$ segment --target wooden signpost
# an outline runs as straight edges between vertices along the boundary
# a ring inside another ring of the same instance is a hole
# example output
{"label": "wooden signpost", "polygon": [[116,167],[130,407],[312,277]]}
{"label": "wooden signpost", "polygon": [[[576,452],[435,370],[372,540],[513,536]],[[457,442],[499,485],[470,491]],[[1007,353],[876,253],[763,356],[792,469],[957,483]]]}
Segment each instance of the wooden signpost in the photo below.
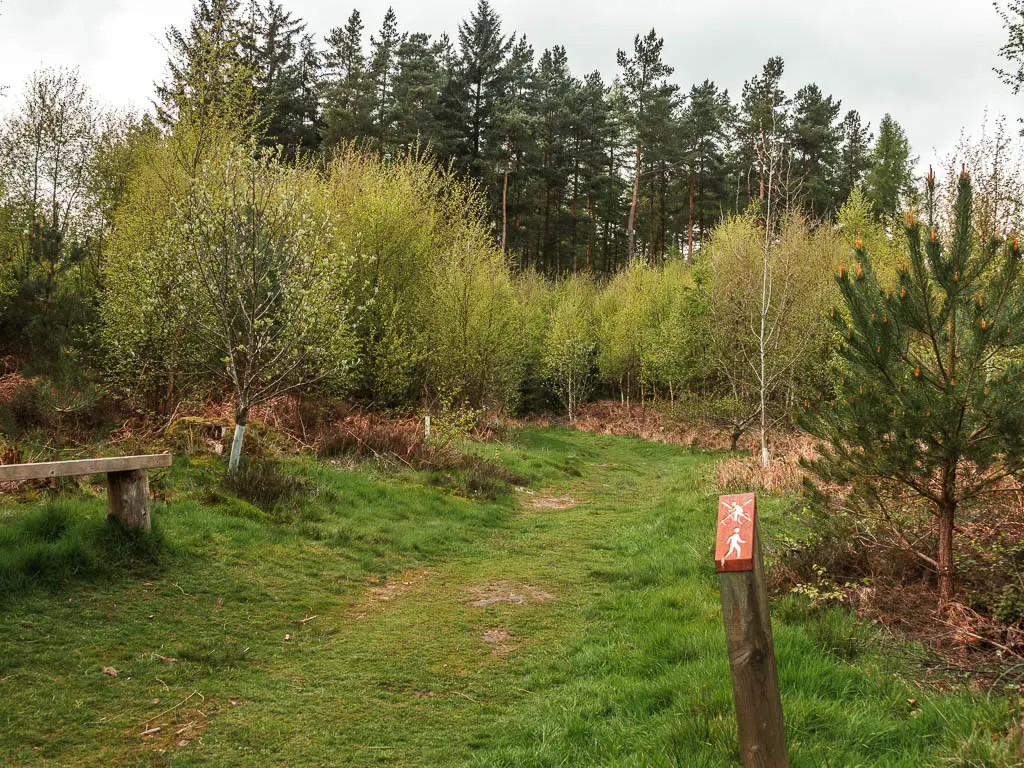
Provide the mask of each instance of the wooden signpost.
{"label": "wooden signpost", "polygon": [[719,501],[715,563],[718,572],[728,652],[730,663],[743,768],[785,768],[789,766],[768,601],[758,534],[755,494],[722,496]]}

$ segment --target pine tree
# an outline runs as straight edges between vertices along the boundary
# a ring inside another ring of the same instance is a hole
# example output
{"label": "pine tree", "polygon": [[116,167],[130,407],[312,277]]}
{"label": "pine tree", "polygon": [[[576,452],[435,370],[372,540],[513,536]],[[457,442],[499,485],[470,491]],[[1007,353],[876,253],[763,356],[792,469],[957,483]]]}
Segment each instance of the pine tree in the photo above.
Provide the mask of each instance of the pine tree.
{"label": "pine tree", "polygon": [[501,173],[500,181],[493,186],[492,209],[499,229],[499,241],[504,252],[519,252],[521,264],[529,245],[522,236],[524,216],[528,217],[532,202],[530,189],[536,180],[537,152],[535,131],[538,119],[535,101],[536,84],[533,49],[524,36],[520,37],[511,50],[505,69],[507,81],[505,92],[495,105],[493,132],[496,139],[489,154],[495,155],[495,163]]}
{"label": "pine tree", "polygon": [[320,89],[323,95],[323,142],[329,146],[371,135],[373,126],[372,121],[373,97],[372,84],[362,46],[363,24],[359,11],[354,9],[345,26],[331,30],[326,40],[328,48],[324,55],[325,77]]}
{"label": "pine tree", "polygon": [[432,43],[429,36],[423,33],[414,33],[407,36],[398,47],[396,54],[396,68],[393,81],[393,100],[388,119],[395,148],[400,156],[409,156],[418,151],[433,150],[445,145],[442,127],[438,119],[439,99],[444,77],[439,61],[440,50],[438,44]]}
{"label": "pine tree", "polygon": [[583,261],[587,269],[611,271],[611,254],[613,234],[621,228],[621,200],[623,196],[623,180],[616,171],[615,158],[621,143],[620,124],[615,120],[609,99],[610,91],[599,72],[595,71],[585,77],[579,92],[578,129],[578,159],[581,177],[580,194],[585,195],[586,205],[582,221]]}
{"label": "pine tree", "polygon": [[851,110],[846,113],[841,127],[843,138],[840,154],[837,183],[840,204],[846,203],[854,189],[860,188],[863,183],[865,175],[871,164],[870,160],[872,137],[869,124],[863,124],[858,110]]}
{"label": "pine tree", "polygon": [[843,133],[837,121],[842,103],[829,96],[824,96],[817,85],[809,84],[798,91],[794,97],[792,128],[792,146],[795,157],[795,170],[798,174],[807,205],[816,218],[823,219],[834,214],[842,203],[836,177]]}
{"label": "pine tree", "polygon": [[[678,87],[667,81],[675,69],[663,62],[664,39],[657,36],[653,27],[646,36],[635,36],[632,56],[622,50],[617,51],[617,62],[622,71],[620,78],[622,105],[626,110],[625,120],[634,145],[633,192],[627,226],[627,261],[634,259],[637,224],[637,217],[640,206],[640,185],[645,163],[652,164],[652,159],[659,159],[654,145],[666,135],[666,124],[676,106]],[[648,196],[653,203],[654,195]],[[664,181],[663,174],[659,180]]]}
{"label": "pine tree", "polygon": [[458,33],[459,52],[458,63],[445,98],[445,113],[454,133],[460,137],[456,160],[459,166],[471,172],[476,178],[483,178],[488,167],[485,157],[488,152],[498,152],[504,139],[492,133],[495,106],[505,93],[507,85],[506,63],[515,41],[502,34],[500,17],[487,0],[479,0],[469,19],[460,23]]}
{"label": "pine tree", "polygon": [[374,132],[380,143],[381,152],[386,156],[393,154],[395,141],[392,130],[392,120],[394,113],[394,80],[397,67],[397,53],[406,36],[399,32],[397,18],[393,8],[389,7],[383,20],[381,29],[377,35],[371,37],[371,47],[369,71],[369,78],[371,83],[373,106],[371,116],[374,127]]}
{"label": "pine tree", "polygon": [[871,158],[871,166],[866,177],[866,192],[874,207],[876,215],[880,218],[893,218],[898,214],[906,199],[913,189],[913,167],[916,161],[911,155],[910,145],[903,128],[887,113],[879,125],[879,134]]}
{"label": "pine tree", "polygon": [[784,60],[780,57],[772,57],[764,65],[761,74],[744,83],[741,96],[741,108],[736,130],[736,208],[741,211],[753,199],[765,199],[768,171],[763,149],[780,146],[788,141],[790,125],[790,101],[781,87],[780,83],[784,70]]}
{"label": "pine tree", "polygon": [[306,24],[295,18],[274,0],[268,0],[264,6],[252,0],[246,22],[243,46],[255,77],[255,91],[266,136],[264,143],[283,146],[286,157],[293,158],[302,150],[311,151],[318,146],[320,125],[318,100],[314,89],[319,75],[320,58],[311,37],[305,32]]}
{"label": "pine tree", "polygon": [[[837,281],[846,307],[832,313],[843,342],[840,353],[847,372],[838,394],[807,408],[806,427],[827,442],[820,459],[807,464],[823,480],[853,487],[844,505],[870,512],[875,519],[887,519],[906,493],[928,505],[937,525],[937,542],[932,553],[915,552],[936,571],[942,602],[955,597],[954,533],[957,518],[1005,478],[1024,473],[1024,399],[1019,380],[1024,373],[1024,281],[1019,243],[1006,244],[994,239],[983,246],[976,244],[972,223],[972,187],[966,171],[960,176],[950,245],[945,244],[934,228],[926,229],[912,219],[907,229],[908,263],[899,270],[895,291],[885,291],[880,285],[870,258],[859,241],[852,268],[840,267]],[[935,179],[930,173],[927,188],[928,218],[934,217]],[[909,550],[911,536],[896,524],[890,533]]]}
{"label": "pine tree", "polygon": [[159,121],[169,127],[185,120],[197,133],[209,134],[215,124],[240,129],[249,134],[257,133],[254,86],[255,74],[243,49],[245,33],[241,16],[241,0],[198,0],[194,7],[189,29],[181,30],[172,26],[165,35],[169,55],[166,80],[156,86],[156,109]]}
{"label": "pine tree", "polygon": [[685,162],[687,190],[687,256],[692,257],[696,244],[703,241],[712,227],[729,207],[728,169],[729,135],[735,113],[727,91],[720,91],[713,82],[707,80],[700,85],[694,85],[690,90],[681,122],[681,132]]}
{"label": "pine tree", "polygon": [[560,45],[541,54],[536,73],[536,105],[537,113],[536,130],[539,155],[538,180],[538,208],[542,211],[540,225],[536,234],[535,252],[540,265],[551,273],[557,273],[565,269],[564,252],[565,202],[569,195],[572,154],[571,140],[573,119],[572,102],[578,85],[569,69],[566,51]]}

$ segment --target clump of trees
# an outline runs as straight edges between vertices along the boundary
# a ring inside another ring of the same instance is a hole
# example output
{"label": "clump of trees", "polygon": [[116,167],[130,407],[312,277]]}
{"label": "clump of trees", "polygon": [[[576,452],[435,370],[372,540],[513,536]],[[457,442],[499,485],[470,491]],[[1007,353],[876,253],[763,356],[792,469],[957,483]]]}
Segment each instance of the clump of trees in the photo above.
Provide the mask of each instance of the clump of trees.
{"label": "clump of trees", "polygon": [[[178,198],[169,200],[170,215],[150,250],[115,250],[107,267],[113,278],[102,304],[106,335],[120,364],[112,368],[113,381],[133,386],[132,368],[165,370],[168,378],[186,372],[222,383],[233,395],[236,429],[229,466],[233,473],[238,467],[250,409],[294,389],[340,391],[352,358],[345,303],[338,300],[346,266],[331,254],[332,217],[316,172],[303,166],[284,166],[274,153],[266,154],[241,143],[212,148]],[[156,319],[171,348],[150,344],[154,334],[146,328]]]}
{"label": "clump of trees", "polygon": [[426,160],[406,160],[391,166],[351,150],[338,156],[325,168],[286,162],[281,153],[230,140],[208,145],[190,179],[176,163],[180,136],[155,136],[120,213],[122,219],[107,262],[101,312],[109,359],[108,380],[122,392],[164,411],[178,398],[224,386],[233,396],[236,427],[230,466],[236,469],[250,409],[289,391],[354,397],[375,406],[409,405],[425,389],[474,407],[514,408],[524,371],[515,288],[508,263],[485,231],[473,194],[460,182]]}

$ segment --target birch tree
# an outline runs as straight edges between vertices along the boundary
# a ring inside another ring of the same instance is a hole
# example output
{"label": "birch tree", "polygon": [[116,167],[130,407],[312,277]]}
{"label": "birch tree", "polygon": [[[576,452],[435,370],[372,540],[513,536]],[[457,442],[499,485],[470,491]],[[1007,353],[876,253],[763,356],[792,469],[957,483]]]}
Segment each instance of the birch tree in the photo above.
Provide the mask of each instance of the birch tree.
{"label": "birch tree", "polygon": [[562,283],[557,290],[542,359],[545,377],[551,390],[566,408],[570,423],[575,421],[580,407],[588,398],[594,389],[597,352],[596,321],[593,308],[594,290],[590,281],[584,278],[573,278]]}
{"label": "birch tree", "polygon": [[822,339],[820,319],[829,285],[822,264],[837,261],[837,243],[827,227],[812,231],[805,220],[788,210],[787,170],[788,150],[783,143],[771,140],[774,131],[765,131],[758,143],[759,165],[764,171],[764,195],[758,207],[720,227],[712,239],[709,314],[712,349],[720,376],[727,382],[745,414],[738,420],[743,430],[756,421],[759,433],[761,463],[767,467],[771,461],[770,432],[787,414],[777,402]]}
{"label": "birch tree", "polygon": [[341,383],[348,366],[349,341],[336,261],[324,257],[330,242],[331,221],[313,170],[283,167],[272,157],[258,156],[251,146],[235,145],[202,167],[170,225],[172,232],[164,256],[180,269],[187,304],[195,360],[233,390],[236,427],[228,471],[238,471],[250,409],[296,388]]}
{"label": "birch tree", "polygon": [[22,208],[30,219],[35,218],[62,237],[85,206],[93,153],[100,136],[101,111],[74,69],[43,69],[31,75],[25,86],[20,105],[0,129],[0,178],[8,201]]}

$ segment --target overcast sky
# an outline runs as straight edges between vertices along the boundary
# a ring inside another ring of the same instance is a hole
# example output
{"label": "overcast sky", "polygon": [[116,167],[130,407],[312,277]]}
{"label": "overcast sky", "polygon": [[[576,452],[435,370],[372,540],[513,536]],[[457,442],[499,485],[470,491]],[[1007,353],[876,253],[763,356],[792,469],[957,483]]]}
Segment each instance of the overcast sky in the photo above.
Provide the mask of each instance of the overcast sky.
{"label": "overcast sky", "polygon": [[[875,125],[887,111],[903,125],[923,166],[949,154],[963,128],[977,136],[986,116],[1006,115],[1014,122],[1024,111],[1024,96],[1014,98],[993,72],[1004,37],[1000,19],[989,0],[705,0],[491,0],[503,18],[505,31],[525,33],[537,51],[562,43],[578,76],[598,68],[609,80],[616,74],[615,49],[631,47],[634,34],[654,27],[665,40],[665,58],[676,70],[674,79],[684,88],[707,77],[728,88],[735,99],[743,83],[772,55],[782,55],[786,63],[784,85],[790,94],[812,80]],[[192,0],[0,0],[0,83],[10,86],[0,108],[10,109],[26,76],[41,66],[76,66],[99,99],[116,106],[145,108],[164,64],[163,31],[170,25],[187,25]],[[453,33],[476,0],[392,0],[403,30]],[[305,20],[318,38],[346,21],[351,5],[335,0],[284,0],[283,4]],[[377,29],[389,3],[365,1],[358,4],[368,31]]]}

